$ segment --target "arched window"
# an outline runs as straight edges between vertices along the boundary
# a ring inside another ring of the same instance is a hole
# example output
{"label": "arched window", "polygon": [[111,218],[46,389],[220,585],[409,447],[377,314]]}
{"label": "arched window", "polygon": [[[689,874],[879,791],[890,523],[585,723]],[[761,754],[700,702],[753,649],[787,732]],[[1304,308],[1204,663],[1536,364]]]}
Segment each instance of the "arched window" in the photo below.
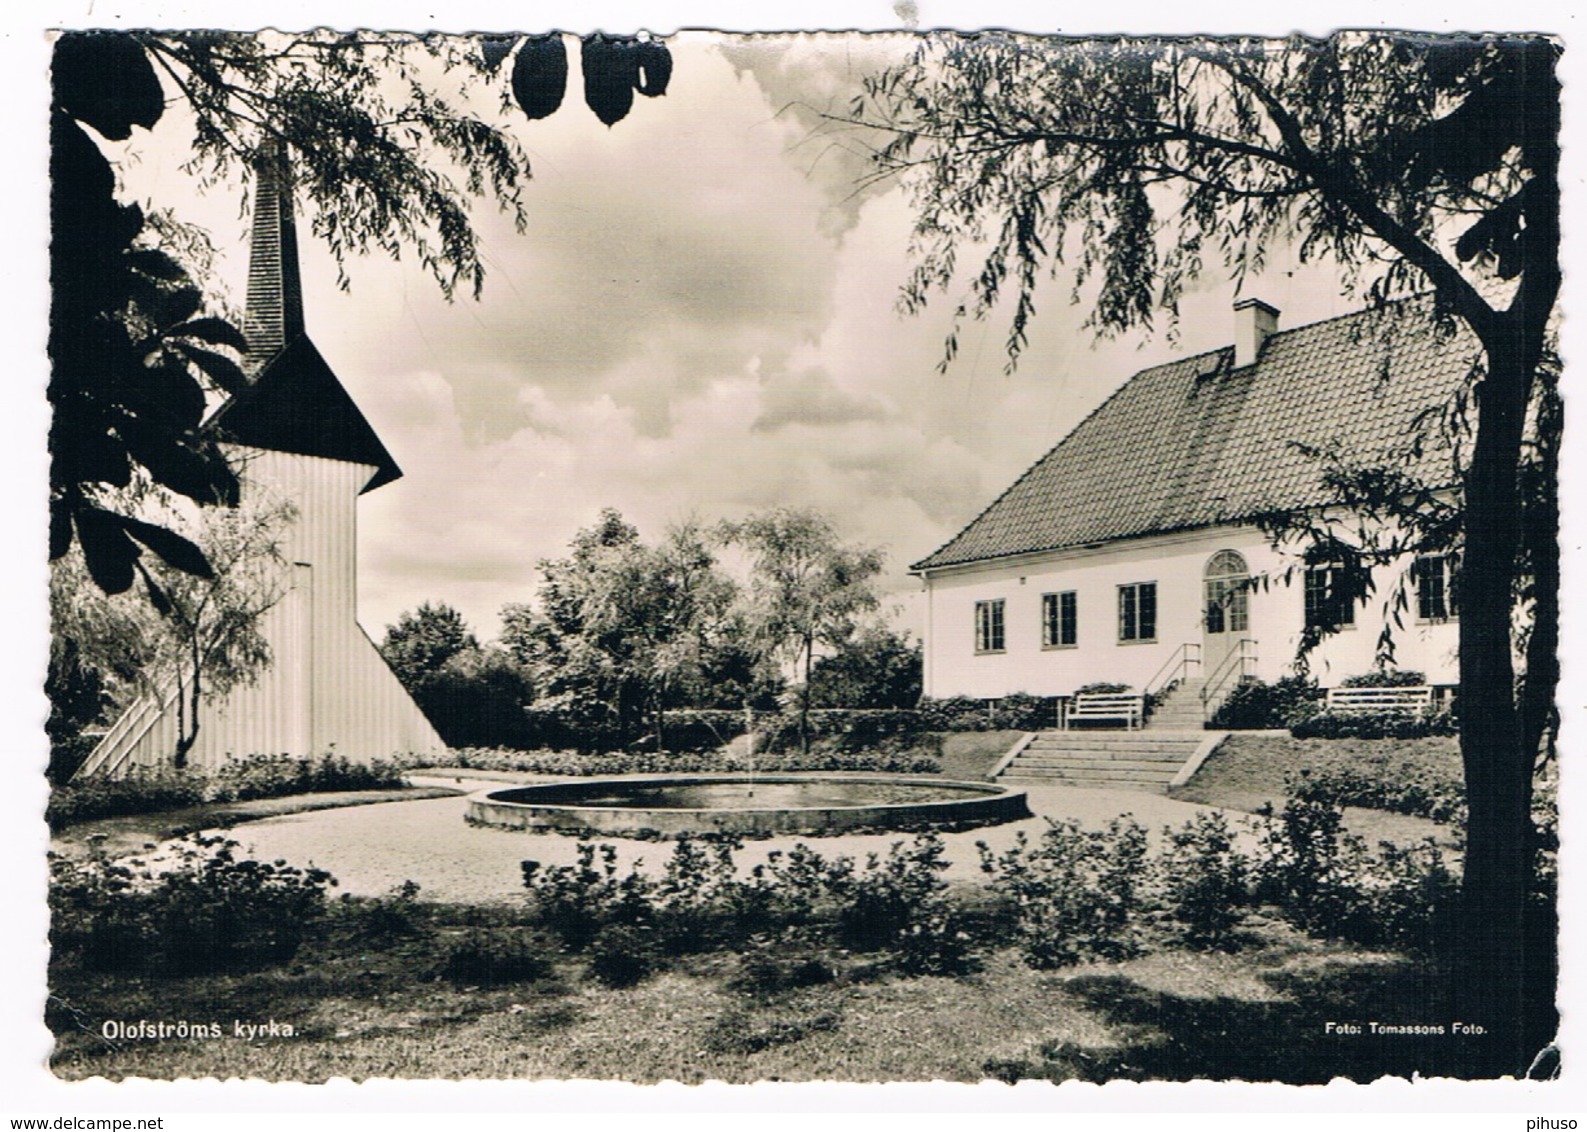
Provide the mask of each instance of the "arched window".
{"label": "arched window", "polygon": [[1221,550],[1211,557],[1204,571],[1205,613],[1205,631],[1212,634],[1247,632],[1249,627],[1249,574],[1246,561],[1239,553],[1231,550]]}

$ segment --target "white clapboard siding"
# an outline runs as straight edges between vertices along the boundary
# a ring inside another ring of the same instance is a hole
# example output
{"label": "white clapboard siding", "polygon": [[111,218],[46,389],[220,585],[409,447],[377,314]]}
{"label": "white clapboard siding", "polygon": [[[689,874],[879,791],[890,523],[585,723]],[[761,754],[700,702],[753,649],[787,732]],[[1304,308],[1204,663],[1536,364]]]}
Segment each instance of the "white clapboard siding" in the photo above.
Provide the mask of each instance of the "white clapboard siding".
{"label": "white clapboard siding", "polygon": [[[262,628],[272,649],[272,663],[253,683],[206,700],[189,765],[208,768],[255,754],[288,754],[301,758],[333,752],[361,763],[403,754],[443,755],[446,746],[384,661],[356,619],[356,500],[374,470],[368,465],[274,451],[246,450],[238,453],[250,491],[273,493],[294,503],[298,515],[283,540],[287,592],[265,618]],[[149,704],[136,704],[128,713],[136,725],[111,729],[79,774],[124,775],[131,767],[169,764],[176,742],[175,704],[168,702],[158,719],[145,726]]]}

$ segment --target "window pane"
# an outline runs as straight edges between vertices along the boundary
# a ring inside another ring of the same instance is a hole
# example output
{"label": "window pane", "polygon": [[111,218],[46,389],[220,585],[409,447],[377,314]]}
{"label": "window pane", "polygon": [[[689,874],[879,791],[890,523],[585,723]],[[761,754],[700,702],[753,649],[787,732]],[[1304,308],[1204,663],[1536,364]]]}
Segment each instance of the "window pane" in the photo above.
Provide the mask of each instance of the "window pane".
{"label": "window pane", "polygon": [[1074,646],[1077,642],[1077,594],[1071,591],[1060,594],[1061,618],[1059,643],[1068,646]]}
{"label": "window pane", "polygon": [[1156,638],[1155,620],[1156,614],[1155,583],[1145,583],[1140,585],[1139,606],[1139,639],[1152,639]]}
{"label": "window pane", "polygon": [[1226,632],[1224,603],[1227,590],[1227,583],[1220,580],[1211,580],[1205,583],[1205,632],[1215,634]]}
{"label": "window pane", "polygon": [[1134,586],[1124,586],[1119,589],[1120,605],[1120,623],[1119,636],[1121,640],[1132,640],[1136,638],[1136,591]]}

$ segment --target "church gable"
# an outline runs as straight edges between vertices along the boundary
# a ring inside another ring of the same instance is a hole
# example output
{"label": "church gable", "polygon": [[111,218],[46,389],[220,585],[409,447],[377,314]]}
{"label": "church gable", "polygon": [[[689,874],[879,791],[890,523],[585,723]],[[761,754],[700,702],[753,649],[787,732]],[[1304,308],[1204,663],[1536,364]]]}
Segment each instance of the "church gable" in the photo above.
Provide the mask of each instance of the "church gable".
{"label": "church gable", "polygon": [[378,469],[362,488],[365,493],[401,477],[401,471],[360,410],[309,339],[302,335],[290,342],[259,371],[250,387],[221,407],[210,426],[226,441],[253,447],[364,464]]}

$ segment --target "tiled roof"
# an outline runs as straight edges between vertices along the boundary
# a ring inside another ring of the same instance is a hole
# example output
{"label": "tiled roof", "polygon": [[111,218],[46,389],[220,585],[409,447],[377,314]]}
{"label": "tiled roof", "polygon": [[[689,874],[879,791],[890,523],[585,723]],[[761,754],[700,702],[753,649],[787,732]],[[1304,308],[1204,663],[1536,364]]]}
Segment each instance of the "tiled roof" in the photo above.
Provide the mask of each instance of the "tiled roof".
{"label": "tiled roof", "polygon": [[[1446,333],[1433,328],[1430,301],[1424,296],[1270,335],[1256,363],[1236,370],[1229,348],[1143,370],[1126,383],[949,542],[911,568],[921,570],[1242,521],[1276,510],[1320,506],[1330,502],[1317,459],[1302,450],[1336,448],[1363,462],[1405,451],[1416,420],[1448,404],[1469,378],[1477,353],[1475,339],[1462,327]],[[1431,443],[1406,469],[1434,485],[1452,481],[1449,449]]]}

